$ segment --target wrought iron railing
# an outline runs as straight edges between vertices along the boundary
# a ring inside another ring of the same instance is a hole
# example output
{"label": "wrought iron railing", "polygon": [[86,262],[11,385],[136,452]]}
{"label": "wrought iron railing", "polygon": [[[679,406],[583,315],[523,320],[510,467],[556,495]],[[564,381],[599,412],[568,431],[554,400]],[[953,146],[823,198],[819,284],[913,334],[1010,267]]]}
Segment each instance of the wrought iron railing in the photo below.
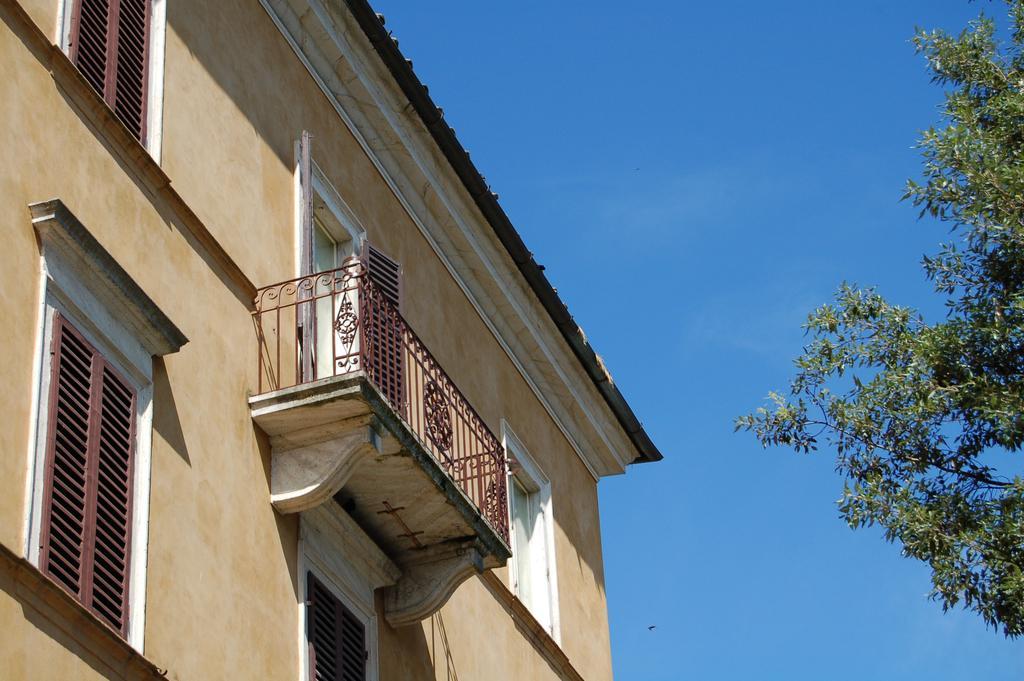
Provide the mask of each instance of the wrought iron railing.
{"label": "wrought iron railing", "polygon": [[508,542],[506,457],[499,440],[490,430],[384,293],[372,282],[362,261],[352,257],[340,268],[275,284],[258,290],[253,317],[259,348],[259,393],[263,393],[361,371],[372,382],[421,443],[480,510],[492,527]]}

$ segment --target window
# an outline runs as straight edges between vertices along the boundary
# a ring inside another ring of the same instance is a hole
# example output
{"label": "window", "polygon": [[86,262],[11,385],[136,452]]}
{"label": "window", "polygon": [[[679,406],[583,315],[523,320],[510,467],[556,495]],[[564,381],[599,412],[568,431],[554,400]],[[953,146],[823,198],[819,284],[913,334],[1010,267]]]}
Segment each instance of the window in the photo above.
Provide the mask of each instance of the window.
{"label": "window", "polygon": [[[310,364],[314,371],[314,378],[328,377],[334,373],[334,329],[330,321],[338,312],[337,308],[341,305],[341,299],[330,294],[335,288],[317,279],[313,293],[317,297],[314,303],[313,315],[316,319],[307,321],[315,328],[316,337],[312,344],[314,356]],[[314,214],[312,246],[313,264],[313,273],[330,271],[340,267],[347,250],[344,243],[339,243],[325,225],[323,219]]]}
{"label": "window", "polygon": [[332,502],[303,512],[300,519],[298,564],[299,630],[302,651],[299,678],[303,681],[378,681],[377,640],[377,618],[374,595],[375,590],[395,583],[401,573],[340,506]]}
{"label": "window", "polygon": [[339,267],[348,256],[361,254],[365,237],[365,230],[356,216],[312,158],[312,136],[304,131],[296,146],[295,194],[296,198],[296,275],[302,276]]}
{"label": "window", "polygon": [[126,637],[128,622],[129,565],[132,511],[136,410],[136,390],[107,359],[88,342],[61,314],[55,316],[51,349],[50,414],[46,450],[46,468],[40,546],[40,569],[65,587],[88,609]]}
{"label": "window", "polygon": [[33,397],[36,408],[28,470],[29,501],[25,555],[37,567],[141,652],[143,643],[153,383],[153,357],[174,353],[188,341],[61,201],[53,200],[29,206],[41,248],[40,337],[33,369],[37,377]]}
{"label": "window", "polygon": [[513,593],[522,601],[538,621],[555,640],[559,640],[557,596],[551,504],[550,483],[522,444],[503,422],[503,436],[510,466],[508,490],[510,523],[513,558],[510,568]]}
{"label": "window", "polygon": [[165,0],[64,0],[62,22],[63,28],[62,43],[69,57],[84,77],[131,133],[147,147],[154,158],[159,158],[159,138],[164,44]]}
{"label": "window", "polygon": [[[297,206],[296,216],[297,236],[297,274],[303,277],[340,268],[350,256],[361,254],[365,233],[354,214],[311,158],[312,136],[304,131],[297,146],[296,188]],[[335,333],[331,323],[343,302],[343,297],[332,295],[333,287],[325,280],[317,278],[309,295],[317,299],[310,305],[301,305],[301,330],[299,341],[302,352],[301,373],[305,382],[335,375]]]}
{"label": "window", "polygon": [[323,582],[316,578],[312,572],[307,572],[307,639],[309,646],[309,664],[312,671],[311,678],[320,681],[365,681],[368,655],[366,644],[366,633],[364,623],[340,601]]}

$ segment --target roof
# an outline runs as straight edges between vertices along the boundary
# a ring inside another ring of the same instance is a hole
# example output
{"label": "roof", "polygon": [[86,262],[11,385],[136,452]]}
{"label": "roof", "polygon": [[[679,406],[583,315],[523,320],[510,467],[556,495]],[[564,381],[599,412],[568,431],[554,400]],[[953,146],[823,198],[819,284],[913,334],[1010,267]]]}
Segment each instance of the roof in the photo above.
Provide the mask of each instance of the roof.
{"label": "roof", "polygon": [[548,314],[582,365],[637,450],[633,463],[661,461],[662,455],[645,430],[579,326],[544,274],[482,176],[430,97],[427,89],[413,71],[412,62],[406,59],[385,27],[383,17],[375,12],[367,0],[345,0],[346,5],[424,124]]}

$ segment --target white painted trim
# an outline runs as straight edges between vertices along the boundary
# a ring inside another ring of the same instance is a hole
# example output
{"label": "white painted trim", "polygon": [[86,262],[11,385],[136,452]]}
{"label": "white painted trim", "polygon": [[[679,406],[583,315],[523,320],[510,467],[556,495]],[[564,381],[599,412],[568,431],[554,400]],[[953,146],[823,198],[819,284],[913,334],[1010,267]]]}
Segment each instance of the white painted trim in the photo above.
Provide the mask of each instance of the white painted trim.
{"label": "white painted trim", "polygon": [[49,420],[48,407],[52,369],[48,351],[51,346],[55,309],[46,303],[44,314],[44,324],[41,335],[46,358],[39,377],[39,389],[35,391],[38,397],[35,407],[37,426],[34,440],[30,441],[29,468],[33,471],[31,500],[30,505],[32,511],[28,518],[26,557],[37,568],[40,564],[41,547],[40,543],[46,457],[46,444]]}
{"label": "white painted trim", "polygon": [[153,411],[153,384],[138,389],[137,400],[141,411],[138,417],[138,430],[135,455],[135,471],[132,527],[131,580],[129,584],[129,641],[137,650],[142,651],[145,637],[146,601],[148,569],[148,541],[150,517],[150,498],[152,478],[152,433]]}
{"label": "white painted trim", "polygon": [[303,277],[302,248],[303,233],[302,206],[303,201],[301,164],[301,140],[296,140],[293,146],[294,158],[293,186],[294,224],[293,237],[294,271],[296,277]]}
{"label": "white painted trim", "polygon": [[[151,0],[148,88],[147,94],[146,149],[159,166],[161,160],[166,40],[166,0]],[[58,6],[56,25],[56,43],[64,53],[70,57],[70,44],[71,22],[74,0],[62,0]]]}
{"label": "white painted trim", "polygon": [[[550,480],[511,428],[505,419],[501,421],[502,442],[510,465],[509,476],[509,485],[513,477],[519,481],[532,497],[536,495],[540,513],[543,520],[544,546],[544,557],[546,565],[531,564],[533,571],[544,570],[546,574],[548,608],[550,619],[549,633],[557,643],[561,644],[557,570],[557,557],[555,551],[553,506],[551,496],[551,484]],[[510,561],[510,574],[515,585],[518,581],[516,560]],[[510,520],[513,494],[509,493],[508,498]],[[509,533],[514,554],[515,545],[514,533]],[[536,552],[531,552],[531,558],[536,557]]]}
{"label": "white painted trim", "polygon": [[162,151],[165,66],[166,40],[166,10],[167,0],[151,0],[150,44],[147,104],[147,131],[146,146],[154,161],[159,165],[161,161]]}
{"label": "white painted trim", "polygon": [[64,0],[58,4],[58,8],[56,20],[56,38],[55,42],[65,54],[69,52],[71,24],[72,6],[73,0]]}
{"label": "white painted trim", "polygon": [[[489,316],[423,221],[414,209],[357,126],[293,37],[277,12],[271,5],[271,0],[260,0],[261,4],[294,52],[340,117],[400,204],[419,230],[469,301],[483,322],[512,362],[545,410],[566,438],[575,453],[595,481],[601,477],[562,418],[557,415],[551,403]],[[624,469],[626,462],[610,443],[595,419],[577,397],[577,402],[584,411],[607,447]],[[531,330],[531,335],[536,339],[539,333],[528,319],[522,316],[522,310],[517,307],[522,323]],[[492,265],[485,263],[490,273],[501,283]],[[555,367],[560,377],[568,384],[568,380],[560,368]],[[333,35],[333,29],[328,26],[326,30]],[[460,221],[460,226],[466,232],[465,224]],[[550,358],[550,351],[544,350],[546,356]],[[479,247],[475,245],[475,251],[479,252]],[[503,286],[507,294],[509,287]]]}
{"label": "white painted trim", "polygon": [[[359,254],[366,236],[366,231],[355,212],[343,198],[320,167],[311,158],[310,162],[312,171],[312,191],[321,198],[340,226],[348,233],[353,245],[353,254]],[[294,144],[295,159],[293,176],[294,188],[294,265],[295,276],[302,276],[302,268],[301,257],[303,233],[302,224],[302,191],[299,141]]]}
{"label": "white painted trim", "polygon": [[36,494],[37,487],[41,496],[41,486],[37,485],[36,477],[38,472],[37,456],[43,395],[49,395],[49,372],[43,373],[50,363],[45,360],[50,341],[48,329],[50,324],[48,308],[46,302],[46,283],[47,279],[45,263],[40,258],[40,275],[38,287],[37,314],[35,326],[37,333],[32,369],[32,380],[30,397],[32,408],[30,415],[28,463],[25,484],[25,498],[29,501],[26,505],[23,528],[24,535],[23,548],[25,558],[36,564],[32,559],[33,546],[38,547],[38,537],[33,537],[33,517],[41,507],[41,503]]}
{"label": "white painted trim", "polygon": [[292,244],[295,255],[295,276],[302,276],[302,147],[302,142],[297,138],[292,146],[292,150],[295,155],[295,162],[292,166],[295,170],[292,174],[292,184],[294,211],[293,217],[295,228],[292,235],[294,240]]}
{"label": "white painted trim", "polygon": [[361,252],[361,248],[366,235],[366,231],[358,217],[349,205],[342,197],[319,166],[311,159],[313,191],[325,204],[341,227],[347,232],[353,244],[353,253],[357,254]]}

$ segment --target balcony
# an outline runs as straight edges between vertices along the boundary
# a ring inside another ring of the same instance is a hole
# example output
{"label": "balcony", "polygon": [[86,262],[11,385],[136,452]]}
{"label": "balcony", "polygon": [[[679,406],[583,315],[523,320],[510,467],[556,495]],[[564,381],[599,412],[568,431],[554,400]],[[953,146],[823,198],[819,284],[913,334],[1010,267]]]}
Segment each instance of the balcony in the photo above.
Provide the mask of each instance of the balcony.
{"label": "balcony", "polygon": [[271,501],[281,513],[312,512],[322,505],[335,513],[345,512],[387,557],[398,575],[385,596],[385,616],[394,627],[419,621],[438,610],[460,583],[476,572],[504,564],[509,555],[505,452],[500,443],[403,318],[389,296],[373,282],[361,260],[351,257],[341,268],[275,284],[258,291],[253,319],[258,345],[259,393],[249,400],[253,420],[271,439]]}

